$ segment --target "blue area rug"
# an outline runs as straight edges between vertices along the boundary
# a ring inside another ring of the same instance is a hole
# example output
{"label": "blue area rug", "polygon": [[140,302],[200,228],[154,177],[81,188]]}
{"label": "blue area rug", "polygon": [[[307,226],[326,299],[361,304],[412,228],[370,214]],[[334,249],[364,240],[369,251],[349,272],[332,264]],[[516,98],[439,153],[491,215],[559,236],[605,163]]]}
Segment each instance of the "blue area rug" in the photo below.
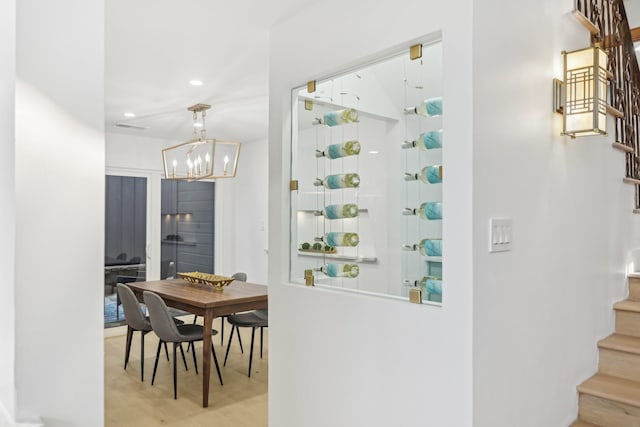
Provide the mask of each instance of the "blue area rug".
{"label": "blue area rug", "polygon": [[125,323],[125,319],[122,304],[118,308],[118,312],[116,312],[116,294],[111,294],[104,297],[104,319],[105,327],[110,327],[119,326]]}

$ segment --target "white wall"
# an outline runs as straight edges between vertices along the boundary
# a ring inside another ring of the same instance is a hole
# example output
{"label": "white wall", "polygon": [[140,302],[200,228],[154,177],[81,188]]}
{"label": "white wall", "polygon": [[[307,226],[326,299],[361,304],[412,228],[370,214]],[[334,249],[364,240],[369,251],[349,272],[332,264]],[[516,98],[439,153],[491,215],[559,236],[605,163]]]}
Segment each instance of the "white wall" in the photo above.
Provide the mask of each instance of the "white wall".
{"label": "white wall", "polygon": [[[247,272],[249,281],[266,284],[267,276],[266,231],[267,203],[267,147],[266,140],[242,143],[236,178],[221,179],[216,182],[216,235],[215,268],[217,274],[232,274],[238,271]],[[154,279],[159,278],[160,264],[160,198],[161,180],[164,176],[161,150],[178,142],[174,141],[112,133],[108,133],[106,147],[107,173],[147,176],[150,181],[148,198],[151,208],[151,220],[148,228],[151,256],[148,260],[150,272],[148,277]]]}
{"label": "white wall", "polygon": [[[378,2],[325,0],[273,28],[271,36],[269,168],[269,233],[270,335],[270,391],[269,424],[280,427],[305,426],[397,425],[405,427],[431,425],[460,427],[471,425],[471,316],[472,312],[471,227],[471,1],[450,3],[410,0],[399,2],[384,0]],[[447,103],[443,126],[447,131],[447,141],[456,141],[442,152],[448,173],[443,195],[448,213],[443,225],[447,241],[444,274],[449,284],[446,305],[441,308],[335,291],[287,284],[289,241],[289,170],[291,90],[310,80],[323,78],[374,58],[382,52],[401,47],[405,49],[422,37],[439,30],[443,33],[443,91]]]}
{"label": "white wall", "polygon": [[[230,240],[233,258],[229,267],[229,272],[247,272],[248,281],[258,283],[267,283],[267,261],[268,257],[267,234],[268,159],[268,145],[266,139],[243,144],[241,151],[236,178],[224,180],[226,195],[224,200],[230,200],[231,208],[224,217],[226,224],[230,224],[234,232]],[[226,250],[226,243],[219,250]]]}
{"label": "white wall", "polygon": [[[562,76],[562,52],[589,46],[589,35],[570,15],[574,2],[570,0],[513,1],[479,0],[474,3],[474,95],[474,165],[474,427],[529,427],[569,425],[577,416],[577,385],[596,371],[597,352],[596,341],[612,333],[614,316],[611,305],[625,294],[625,263],[628,249],[638,245],[637,216],[633,216],[634,188],[621,182],[624,175],[624,155],[611,148],[612,136],[582,138],[574,141],[559,136],[562,117],[551,112],[552,78]],[[489,218],[502,216],[513,218],[513,252],[488,254]]]}
{"label": "white wall", "polygon": [[103,424],[103,358],[102,319],[104,215],[104,115],[103,74],[104,62],[103,37],[104,5],[102,0],[49,2],[41,0],[21,0],[17,5],[17,75],[19,80],[16,91],[16,210],[15,285],[16,341],[15,374],[17,390],[17,420],[29,421],[40,415],[47,426],[97,426]]}
{"label": "white wall", "polygon": [[11,420],[15,417],[15,284],[14,280],[15,216],[15,180],[14,176],[15,118],[15,1],[5,1],[0,4],[0,64],[0,207],[0,233],[3,237],[0,241],[0,269],[3,279],[0,286],[2,297],[0,301],[0,378],[0,426],[5,415]]}

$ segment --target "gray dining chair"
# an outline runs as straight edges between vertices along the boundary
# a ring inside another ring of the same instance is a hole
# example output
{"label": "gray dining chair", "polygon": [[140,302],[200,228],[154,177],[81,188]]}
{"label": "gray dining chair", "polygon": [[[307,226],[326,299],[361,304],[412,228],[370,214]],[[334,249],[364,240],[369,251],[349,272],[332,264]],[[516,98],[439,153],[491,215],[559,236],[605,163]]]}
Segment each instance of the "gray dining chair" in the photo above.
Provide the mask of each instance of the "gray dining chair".
{"label": "gray dining chair", "polygon": [[[141,354],[140,358],[141,370],[141,381],[144,381],[144,351],[145,335],[152,330],[152,326],[150,322],[149,317],[145,316],[133,291],[126,285],[122,283],[117,283],[117,292],[120,300],[123,306],[125,319],[127,324],[127,333],[125,353],[124,369],[126,370],[128,364],[133,335],[134,332],[139,331],[141,334]],[[185,323],[178,319],[171,319],[176,325]],[[167,360],[169,360],[168,350],[165,342],[164,344]],[[186,367],[186,361],[183,355],[183,359]]]}
{"label": "gray dining chair", "polygon": [[226,366],[226,362],[228,357],[233,335],[235,330],[239,338],[239,327],[248,327],[252,328],[251,340],[249,358],[248,377],[251,377],[251,371],[253,355],[255,332],[257,328],[260,328],[260,356],[262,359],[263,353],[263,331],[265,327],[268,327],[268,310],[256,310],[248,312],[239,313],[228,316],[228,320],[232,327],[225,355],[223,366]]}
{"label": "gray dining chair", "polygon": [[[231,276],[234,280],[243,282],[247,282],[247,274],[243,272],[237,272]],[[224,334],[225,320],[228,316],[221,316],[220,341],[220,346],[224,345]],[[243,353],[243,347],[241,339],[239,332],[238,331],[237,335],[240,348],[242,355]],[[197,324],[196,323],[198,316],[194,314],[193,324]],[[188,352],[191,348],[191,344],[189,344],[187,350]],[[233,328],[232,331],[233,333]]]}
{"label": "gray dining chair", "polygon": [[[138,281],[140,279],[136,276],[131,276],[117,275],[116,278],[116,285],[119,284],[124,284]],[[119,308],[122,304],[121,298],[119,292],[116,292],[116,320],[120,321],[120,312]]]}
{"label": "gray dining chair", "polygon": [[[154,331],[163,342],[169,342],[173,344],[173,373],[174,399],[177,399],[177,374],[176,351],[179,346],[183,355],[182,342],[194,342],[203,340],[204,328],[200,325],[187,324],[177,325],[173,321],[165,303],[160,296],[152,292],[144,291],[143,296],[144,301],[149,311],[151,323]],[[212,353],[221,386],[223,382],[215,350],[212,342]],[[152,379],[152,385],[154,384],[160,352],[160,343],[157,350]],[[196,374],[198,373],[195,350],[192,352]],[[212,335],[218,334],[216,330],[206,331]]]}

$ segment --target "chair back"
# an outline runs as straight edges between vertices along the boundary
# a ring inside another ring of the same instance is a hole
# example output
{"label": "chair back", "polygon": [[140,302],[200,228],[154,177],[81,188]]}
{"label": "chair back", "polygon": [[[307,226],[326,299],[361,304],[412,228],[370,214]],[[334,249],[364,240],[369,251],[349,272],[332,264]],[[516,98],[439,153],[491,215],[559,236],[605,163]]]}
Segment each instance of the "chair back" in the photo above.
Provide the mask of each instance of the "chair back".
{"label": "chair back", "polygon": [[246,282],[247,280],[247,274],[242,272],[237,272],[232,275],[232,278],[238,281]]}
{"label": "chair back", "polygon": [[166,342],[179,342],[182,336],[179,331],[165,303],[159,295],[149,291],[143,291],[143,298],[149,312],[151,324],[156,335],[162,340]]}
{"label": "chair back", "polygon": [[257,310],[254,310],[254,313],[258,318],[269,321],[268,320],[268,309],[261,309]]}
{"label": "chair back", "polygon": [[128,286],[122,283],[117,283],[117,291],[124,310],[125,318],[130,327],[136,330],[145,331],[151,330],[151,324],[146,318],[134,293]]}

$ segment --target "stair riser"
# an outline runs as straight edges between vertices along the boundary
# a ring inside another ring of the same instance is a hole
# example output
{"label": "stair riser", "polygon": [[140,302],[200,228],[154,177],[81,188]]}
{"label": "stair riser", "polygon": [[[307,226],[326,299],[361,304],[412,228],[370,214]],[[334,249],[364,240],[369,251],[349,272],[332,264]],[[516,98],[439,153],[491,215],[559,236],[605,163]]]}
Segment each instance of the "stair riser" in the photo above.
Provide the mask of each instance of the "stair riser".
{"label": "stair riser", "polygon": [[640,408],[589,395],[580,394],[579,401],[579,418],[584,421],[602,426],[613,427],[635,427],[640,426]]}
{"label": "stair riser", "polygon": [[630,277],[629,280],[629,299],[632,300],[636,301],[640,301],[640,278],[634,278]]}
{"label": "stair riser", "polygon": [[640,313],[630,311],[616,310],[616,324],[615,329],[616,333],[640,337]]}
{"label": "stair riser", "polygon": [[618,377],[636,381],[640,381],[640,355],[633,354],[609,349],[601,348],[599,354],[599,373],[605,374]]}

